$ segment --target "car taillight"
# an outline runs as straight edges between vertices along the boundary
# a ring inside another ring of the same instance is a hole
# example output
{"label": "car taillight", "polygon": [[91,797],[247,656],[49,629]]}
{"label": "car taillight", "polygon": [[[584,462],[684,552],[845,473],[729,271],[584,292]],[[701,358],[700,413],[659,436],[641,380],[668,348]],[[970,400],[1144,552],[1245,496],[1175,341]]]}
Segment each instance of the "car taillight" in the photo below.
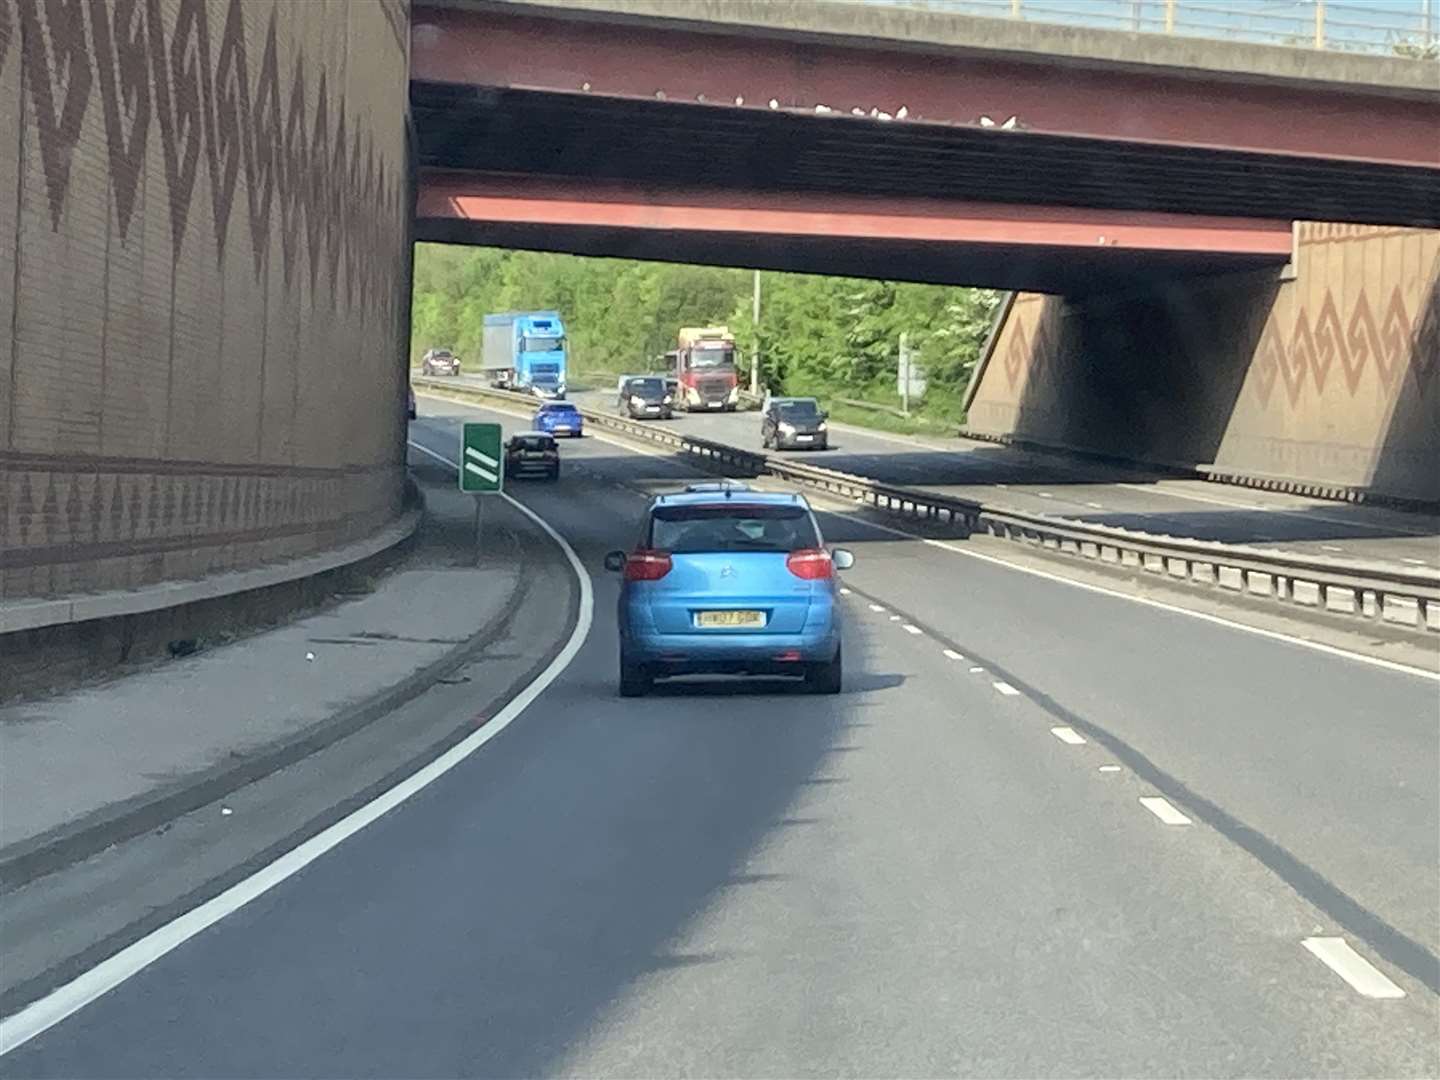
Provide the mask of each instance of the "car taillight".
{"label": "car taillight", "polygon": [[825,580],[833,577],[833,565],[830,553],[822,549],[806,549],[791,552],[787,558],[787,569],[797,577],[808,580]]}
{"label": "car taillight", "polygon": [[671,557],[668,553],[644,550],[638,550],[628,555],[624,571],[624,581],[652,581],[661,579],[669,573],[672,567]]}

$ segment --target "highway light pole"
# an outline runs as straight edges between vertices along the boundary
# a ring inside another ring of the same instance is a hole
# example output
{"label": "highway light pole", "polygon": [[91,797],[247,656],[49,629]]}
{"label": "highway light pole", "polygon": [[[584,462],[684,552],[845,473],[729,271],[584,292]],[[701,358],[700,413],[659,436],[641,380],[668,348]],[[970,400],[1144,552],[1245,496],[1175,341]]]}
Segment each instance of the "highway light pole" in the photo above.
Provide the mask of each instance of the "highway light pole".
{"label": "highway light pole", "polygon": [[750,379],[750,393],[757,396],[759,392],[758,376],[760,312],[761,298],[761,277],[759,269],[755,269],[753,273],[752,322],[754,337],[752,348]]}

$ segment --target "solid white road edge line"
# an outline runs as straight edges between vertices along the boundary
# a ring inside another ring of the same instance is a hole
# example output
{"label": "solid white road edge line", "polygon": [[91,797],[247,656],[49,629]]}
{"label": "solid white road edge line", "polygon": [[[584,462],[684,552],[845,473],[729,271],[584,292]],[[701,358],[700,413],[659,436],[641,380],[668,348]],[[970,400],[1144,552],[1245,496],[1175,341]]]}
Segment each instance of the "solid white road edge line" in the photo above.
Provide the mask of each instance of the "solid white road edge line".
{"label": "solid white road edge line", "polygon": [[[371,801],[230,888],[147,935],[42,998],[0,1022],[0,1057],[70,1016],[192,938],[282,882],[404,802],[466,759],[506,728],[569,666],[587,637],[593,619],[594,601],[590,578],[572,547],[552,526],[523,504],[502,493],[501,497],[536,523],[562,549],[579,583],[580,601],[576,624],[566,644],[545,670],[478,730],[440,756]],[[411,446],[455,469],[455,463],[413,442]]]}
{"label": "solid white road edge line", "polygon": [[1067,726],[1057,726],[1050,729],[1052,734],[1061,741],[1069,745],[1085,745],[1088,741],[1072,728]]}
{"label": "solid white road edge line", "polygon": [[1342,937],[1311,937],[1303,940],[1302,945],[1343,979],[1355,990],[1362,995],[1370,998],[1393,999],[1406,997],[1405,992],[1378,969],[1351,947]]}
{"label": "solid white road edge line", "polygon": [[993,684],[995,690],[1005,696],[1019,696],[1021,692],[1007,682],[1001,681],[995,681]]}
{"label": "solid white road edge line", "polygon": [[[1241,623],[1227,618],[1085,582],[983,553],[962,549],[950,543],[874,522],[858,516],[854,510],[833,510],[828,512],[851,517],[860,525],[906,538],[956,554],[1076,588],[1121,599],[1233,629],[1377,667],[1440,682],[1440,673],[1389,660],[1358,653],[1342,648],[1276,631]],[[594,437],[615,446],[652,457],[671,457],[675,456],[637,447],[630,444],[596,435]],[[486,409],[450,399],[435,399],[481,411]],[[1189,493],[1185,497],[1197,501],[1211,501]],[[997,488],[1008,488],[1006,484],[996,484]]]}
{"label": "solid white road edge line", "polygon": [[1304,516],[1312,520],[1360,528],[1379,534],[1391,535],[1398,533],[1402,535],[1426,538],[1432,536],[1430,532],[1397,526],[1335,518],[1313,511],[1324,508],[1314,504],[1302,507],[1282,507],[1224,499],[1213,495],[1190,492],[1179,492],[1168,488],[1158,490],[1152,485],[1117,482],[1116,486],[1146,493],[1152,495],[1164,496],[1276,515]]}
{"label": "solid white road edge line", "polygon": [[1140,803],[1166,825],[1182,826],[1191,824],[1191,819],[1177,809],[1163,797],[1154,796],[1139,798]]}
{"label": "solid white road edge line", "polygon": [[1358,653],[1342,648],[1276,631],[1241,623],[1219,616],[1069,578],[1040,569],[1019,564],[988,554],[962,549],[950,543],[874,522],[858,516],[853,511],[831,510],[835,514],[852,517],[859,525],[905,538],[950,552],[1065,585],[1182,615],[1269,639],[1283,642],[1376,667],[1440,682],[1440,673],[1389,660]]}

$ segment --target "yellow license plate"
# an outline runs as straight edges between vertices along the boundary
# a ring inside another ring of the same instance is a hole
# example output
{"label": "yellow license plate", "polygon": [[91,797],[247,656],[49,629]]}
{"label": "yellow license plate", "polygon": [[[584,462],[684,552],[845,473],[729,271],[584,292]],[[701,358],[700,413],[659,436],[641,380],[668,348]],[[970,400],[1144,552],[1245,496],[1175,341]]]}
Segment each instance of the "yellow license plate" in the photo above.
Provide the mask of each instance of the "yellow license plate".
{"label": "yellow license plate", "polygon": [[704,611],[695,613],[696,626],[707,627],[729,627],[760,628],[765,625],[765,616],[763,611],[743,610],[726,610],[722,611]]}

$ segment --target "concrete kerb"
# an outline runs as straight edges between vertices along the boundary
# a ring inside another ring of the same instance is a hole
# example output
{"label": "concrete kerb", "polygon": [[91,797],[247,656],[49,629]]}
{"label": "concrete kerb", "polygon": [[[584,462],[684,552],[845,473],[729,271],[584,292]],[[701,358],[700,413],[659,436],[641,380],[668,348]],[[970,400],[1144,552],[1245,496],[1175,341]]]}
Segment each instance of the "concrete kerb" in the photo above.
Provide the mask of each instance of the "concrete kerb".
{"label": "concrete kerb", "polygon": [[397,683],[330,716],[289,737],[270,744],[238,760],[225,763],[128,800],[104,807],[66,824],[0,850],[0,893],[8,892],[157,827],[304,758],[348,736],[413,699],[438,680],[464,664],[506,631],[529,593],[532,576],[524,572],[530,556],[525,545],[516,545],[516,573],[510,590],[495,614],[470,637]]}
{"label": "concrete kerb", "polygon": [[23,600],[0,605],[0,634],[153,612],[169,608],[267,588],[338,569],[369,558],[410,538],[423,518],[423,508],[411,508],[390,525],[371,536],[345,546],[298,559],[203,578],[162,583],[142,589],[81,595],[52,599]]}

